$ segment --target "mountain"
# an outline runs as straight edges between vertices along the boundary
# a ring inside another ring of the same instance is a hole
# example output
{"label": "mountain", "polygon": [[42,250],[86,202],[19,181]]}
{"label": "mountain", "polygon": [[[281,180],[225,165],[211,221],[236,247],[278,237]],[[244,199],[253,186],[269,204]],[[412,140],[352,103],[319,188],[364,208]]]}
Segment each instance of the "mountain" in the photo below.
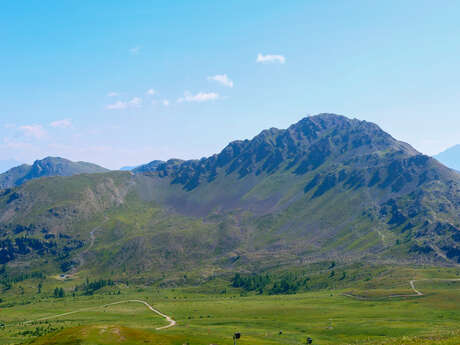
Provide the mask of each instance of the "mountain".
{"label": "mountain", "polygon": [[136,168],[138,166],[124,166],[122,167],[118,170],[125,171],[130,171]]}
{"label": "mountain", "polygon": [[321,261],[451,265],[460,264],[460,175],[383,131],[375,124],[334,114],[321,114],[305,118],[286,129],[268,128],[252,139],[233,141],[218,154],[198,160],[183,161],[175,159],[127,172],[122,171],[34,180],[22,186],[4,191],[0,197],[0,263],[31,270],[45,267],[49,270],[77,272],[81,270],[96,275],[110,274],[113,278],[159,279],[200,279],[231,271],[255,272],[287,265],[302,265]]}
{"label": "mountain", "polygon": [[8,159],[6,160],[0,160],[0,173],[6,172],[8,170],[12,168],[21,164],[21,163],[13,159]]}
{"label": "mountain", "polygon": [[449,148],[442,152],[434,156],[434,158],[435,158],[443,164],[449,167],[458,171],[460,171],[460,144]]}
{"label": "mountain", "polygon": [[159,166],[164,163],[164,161],[158,160],[154,160],[144,165],[141,165],[132,169],[131,170],[138,173],[145,172],[150,172],[155,171],[155,169]]}
{"label": "mountain", "polygon": [[125,166],[120,168],[119,170],[124,171],[134,171],[138,172],[149,171],[154,171],[156,167],[165,162],[161,161],[162,160],[155,160],[150,162],[149,163],[137,166]]}
{"label": "mountain", "polygon": [[42,177],[59,176],[70,176],[85,173],[96,173],[107,172],[108,170],[92,163],[82,162],[75,162],[59,157],[47,157],[41,160],[37,160],[31,165],[23,164],[13,168],[0,175],[0,189],[9,188],[14,186],[18,186],[29,180]]}

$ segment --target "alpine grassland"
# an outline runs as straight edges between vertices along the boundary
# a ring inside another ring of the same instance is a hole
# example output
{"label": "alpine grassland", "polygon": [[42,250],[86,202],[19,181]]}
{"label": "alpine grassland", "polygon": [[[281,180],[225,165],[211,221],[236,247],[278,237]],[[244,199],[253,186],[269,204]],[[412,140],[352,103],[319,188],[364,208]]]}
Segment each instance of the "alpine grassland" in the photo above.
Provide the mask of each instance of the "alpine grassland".
{"label": "alpine grassland", "polygon": [[[232,334],[241,332],[240,344],[304,344],[309,336],[315,344],[458,344],[460,340],[458,328],[460,321],[460,270],[455,268],[336,265],[333,261],[303,270],[283,270],[255,275],[236,275],[226,279],[219,278],[209,279],[205,284],[168,287],[100,279],[92,281],[79,275],[69,278],[56,277],[19,279],[3,291],[0,307],[0,344],[178,344],[233,344]],[[156,330],[169,322],[137,301],[144,301],[177,322],[173,327]],[[423,294],[418,296],[409,284],[414,279],[416,288]]]}

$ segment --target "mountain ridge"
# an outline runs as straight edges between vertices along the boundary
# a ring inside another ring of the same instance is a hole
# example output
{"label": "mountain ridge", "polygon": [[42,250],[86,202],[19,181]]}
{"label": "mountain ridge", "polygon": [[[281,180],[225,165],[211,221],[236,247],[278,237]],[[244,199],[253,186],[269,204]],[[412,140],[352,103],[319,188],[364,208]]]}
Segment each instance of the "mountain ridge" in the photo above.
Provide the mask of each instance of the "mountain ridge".
{"label": "mountain ridge", "polygon": [[143,171],[119,172],[39,179],[5,192],[0,197],[0,233],[5,242],[0,258],[5,264],[33,254],[39,263],[40,250],[26,245],[28,252],[13,241],[25,234],[41,243],[42,248],[47,248],[47,236],[57,242],[52,249],[42,251],[46,257],[64,270],[75,265],[77,255],[89,240],[89,230],[107,218],[98,233],[99,239],[85,256],[86,269],[92,272],[113,272],[115,276],[144,277],[161,277],[166,271],[171,277],[185,272],[199,276],[236,270],[251,272],[281,265],[295,265],[323,260],[385,262],[413,264],[460,265],[460,175],[388,134],[372,123],[332,114],[322,114],[305,118],[286,129],[267,129],[250,140],[233,141],[219,153],[203,159],[186,161],[176,159],[144,166]]}
{"label": "mountain ridge", "polygon": [[457,170],[455,171],[460,171],[460,144],[453,146],[434,156],[438,161],[452,169]]}
{"label": "mountain ridge", "polygon": [[8,188],[20,185],[32,179],[43,177],[58,176],[70,176],[83,173],[96,173],[107,172],[109,170],[92,163],[82,162],[75,162],[59,157],[46,157],[43,159],[34,161],[33,165],[24,164],[10,169],[0,175],[0,189]]}

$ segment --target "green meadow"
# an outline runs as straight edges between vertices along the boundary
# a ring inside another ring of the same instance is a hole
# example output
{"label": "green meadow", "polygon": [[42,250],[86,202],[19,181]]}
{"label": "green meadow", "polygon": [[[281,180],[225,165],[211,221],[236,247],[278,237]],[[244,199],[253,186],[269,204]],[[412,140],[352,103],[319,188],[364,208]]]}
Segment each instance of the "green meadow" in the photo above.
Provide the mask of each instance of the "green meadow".
{"label": "green meadow", "polygon": [[[57,277],[45,279],[40,292],[34,291],[37,287],[37,280],[31,279],[14,284],[9,290],[2,293],[0,308],[0,344],[172,344],[233,344],[232,335],[236,332],[243,334],[238,343],[242,345],[269,344],[304,344],[309,336],[315,344],[431,344],[460,345],[460,281],[446,281],[438,279],[458,279],[460,271],[456,269],[405,269],[388,270],[388,274],[364,281],[353,282],[347,287],[319,289],[288,294],[260,294],[232,287],[228,280],[215,279],[200,286],[185,286],[177,288],[116,283],[104,287],[89,296],[73,292],[72,287],[81,282],[78,278],[61,281]],[[176,326],[160,330],[155,329],[169,324],[164,318],[154,313],[141,303],[128,302],[112,305],[107,304],[130,300],[143,300],[178,322]],[[409,284],[409,278],[417,279],[416,288],[423,292],[424,296],[394,297],[399,294],[413,294]],[[55,297],[52,290],[59,286],[65,291],[65,297]]]}

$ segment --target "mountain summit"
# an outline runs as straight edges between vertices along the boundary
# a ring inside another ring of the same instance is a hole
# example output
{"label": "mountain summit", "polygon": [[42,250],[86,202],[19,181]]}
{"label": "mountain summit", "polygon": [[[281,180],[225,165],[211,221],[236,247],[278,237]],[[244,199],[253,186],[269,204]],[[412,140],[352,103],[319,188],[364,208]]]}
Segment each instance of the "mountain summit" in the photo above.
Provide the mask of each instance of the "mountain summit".
{"label": "mountain summit", "polygon": [[107,172],[108,170],[95,164],[84,162],[75,162],[59,157],[47,157],[41,160],[37,160],[31,165],[24,164],[13,168],[0,175],[0,189],[18,186],[29,180],[42,177],[57,176],[70,176],[83,173],[94,173]]}
{"label": "mountain summit", "polygon": [[[361,163],[369,168],[373,165],[381,164],[381,158],[389,158],[391,153],[391,159],[412,157],[420,154],[408,144],[398,141],[383,131],[375,124],[355,119],[351,120],[343,116],[332,114],[322,114],[314,116],[307,117],[286,129],[279,129],[273,128],[263,131],[251,140],[235,141],[231,143],[218,154],[200,160],[182,161],[175,160],[160,164],[156,164],[151,171],[157,171],[160,177],[171,176],[173,184],[178,183],[183,185],[185,190],[191,190],[197,187],[201,182],[210,182],[220,175],[229,175],[236,173],[240,179],[248,175],[272,174],[281,170],[290,171],[296,175],[303,175],[319,168],[328,162],[346,165]],[[138,172],[147,172],[148,168]]]}
{"label": "mountain summit", "polygon": [[[134,171],[75,176],[64,179],[51,178],[32,181],[18,188],[4,192],[0,198],[0,229],[10,245],[0,252],[0,263],[18,261],[22,255],[41,255],[63,271],[83,262],[87,269],[96,272],[110,271],[120,275],[160,277],[165,271],[170,276],[191,271],[202,274],[232,270],[256,271],[271,267],[329,260],[352,262],[434,263],[451,266],[460,262],[460,175],[383,131],[375,124],[334,114],[321,114],[304,118],[286,129],[266,129],[252,139],[232,142],[219,153],[201,160],[154,162]],[[96,235],[102,239],[91,245],[82,262],[81,247],[90,245],[90,229],[105,219]],[[42,242],[34,248],[22,242],[29,236]],[[55,247],[46,251],[47,237],[53,239]],[[14,241],[17,237],[22,238],[18,248]]]}
{"label": "mountain summit", "polygon": [[449,167],[458,171],[460,171],[460,144],[451,147],[440,153],[434,156],[434,157],[442,163]]}

